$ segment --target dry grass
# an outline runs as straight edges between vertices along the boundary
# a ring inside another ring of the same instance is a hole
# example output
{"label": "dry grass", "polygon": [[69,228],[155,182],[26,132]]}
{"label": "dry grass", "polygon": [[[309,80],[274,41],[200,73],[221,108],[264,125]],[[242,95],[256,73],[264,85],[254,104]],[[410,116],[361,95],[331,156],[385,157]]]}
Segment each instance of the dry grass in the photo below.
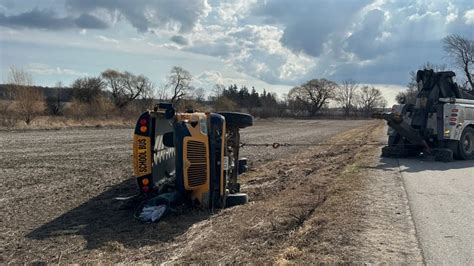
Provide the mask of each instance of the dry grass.
{"label": "dry grass", "polygon": [[128,127],[130,128],[134,126],[135,120],[127,118],[121,118],[115,117],[107,119],[103,118],[92,118],[76,119],[68,118],[60,116],[40,116],[35,119],[28,125],[22,121],[17,119],[4,119],[4,123],[0,123],[0,130],[17,129],[23,130],[36,129],[52,129],[50,130],[60,129],[82,127]]}
{"label": "dry grass", "polygon": [[[58,129],[82,127],[133,127],[137,118],[142,111],[143,106],[132,105],[128,106],[122,114],[115,108],[111,102],[103,98],[98,98],[92,104],[82,103],[76,101],[64,103],[61,116],[50,115],[44,108],[38,108],[30,109],[24,107],[27,105],[39,104],[44,107],[42,102],[28,102],[0,100],[0,130],[13,130],[18,129],[22,130],[35,129]],[[30,120],[29,124],[25,122],[25,116],[27,113]]]}

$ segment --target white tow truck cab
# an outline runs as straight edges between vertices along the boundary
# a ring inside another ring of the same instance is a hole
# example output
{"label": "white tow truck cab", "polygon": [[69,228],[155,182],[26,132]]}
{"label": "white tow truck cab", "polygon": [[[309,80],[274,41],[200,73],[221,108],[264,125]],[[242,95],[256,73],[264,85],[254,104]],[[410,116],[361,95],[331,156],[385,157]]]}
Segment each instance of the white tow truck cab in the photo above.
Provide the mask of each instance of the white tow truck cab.
{"label": "white tow truck cab", "polygon": [[444,138],[447,139],[459,141],[466,127],[474,127],[474,100],[459,99],[453,98],[442,98],[439,102],[445,102],[444,108]]}

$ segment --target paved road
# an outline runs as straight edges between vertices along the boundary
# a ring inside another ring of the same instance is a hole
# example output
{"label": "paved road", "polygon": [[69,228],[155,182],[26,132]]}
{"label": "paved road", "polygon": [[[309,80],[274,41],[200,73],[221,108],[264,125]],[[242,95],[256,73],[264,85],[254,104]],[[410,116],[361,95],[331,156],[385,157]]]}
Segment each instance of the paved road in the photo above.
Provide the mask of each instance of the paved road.
{"label": "paved road", "polygon": [[400,170],[407,194],[418,237],[423,253],[425,262],[430,265],[446,264],[455,265],[474,265],[474,161],[459,161],[447,163],[428,161],[414,158],[412,159],[402,159],[398,160]]}

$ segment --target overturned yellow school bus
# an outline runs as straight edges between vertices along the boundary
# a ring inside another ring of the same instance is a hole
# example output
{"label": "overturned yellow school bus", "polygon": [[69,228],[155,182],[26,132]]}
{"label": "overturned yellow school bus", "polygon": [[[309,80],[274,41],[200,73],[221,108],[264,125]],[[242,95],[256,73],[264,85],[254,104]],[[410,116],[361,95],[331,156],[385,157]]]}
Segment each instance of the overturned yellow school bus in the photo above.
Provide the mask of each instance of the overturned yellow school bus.
{"label": "overturned yellow school bus", "polygon": [[240,193],[240,187],[237,176],[247,170],[247,159],[239,158],[240,136],[240,129],[253,125],[253,117],[247,114],[234,112],[204,113],[190,110],[184,113],[177,113],[171,104],[165,103],[160,103],[152,110],[143,113],[139,118],[136,124],[133,141],[133,163],[134,173],[140,194],[151,197],[167,193],[179,194],[181,198],[196,206],[203,208],[219,208],[241,204],[245,204],[248,200],[247,194]]}

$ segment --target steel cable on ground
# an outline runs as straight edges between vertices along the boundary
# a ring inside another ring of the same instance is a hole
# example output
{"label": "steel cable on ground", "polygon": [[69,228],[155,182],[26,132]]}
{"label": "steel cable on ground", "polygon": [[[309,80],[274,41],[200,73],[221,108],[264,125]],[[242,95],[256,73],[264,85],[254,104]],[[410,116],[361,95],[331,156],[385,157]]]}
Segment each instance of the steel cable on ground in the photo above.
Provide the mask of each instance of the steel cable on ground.
{"label": "steel cable on ground", "polygon": [[[241,148],[246,147],[271,147],[275,149],[282,147],[303,146],[386,146],[389,144],[380,142],[372,143],[281,143],[277,142],[271,143],[247,143],[243,142],[239,144]],[[411,144],[401,144],[397,145],[392,145],[395,146],[417,146],[419,145]]]}

